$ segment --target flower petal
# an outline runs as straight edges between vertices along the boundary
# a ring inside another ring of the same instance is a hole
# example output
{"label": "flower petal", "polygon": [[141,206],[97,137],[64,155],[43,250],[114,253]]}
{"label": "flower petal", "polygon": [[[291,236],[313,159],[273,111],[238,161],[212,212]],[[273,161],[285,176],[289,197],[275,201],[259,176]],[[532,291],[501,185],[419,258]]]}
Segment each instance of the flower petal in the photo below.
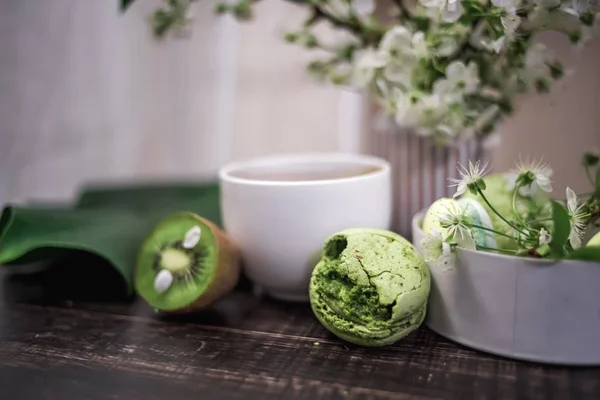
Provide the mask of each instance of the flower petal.
{"label": "flower petal", "polygon": [[443,242],[442,245],[442,256],[445,257],[449,257],[451,254],[451,249],[450,244],[446,243],[448,242]]}
{"label": "flower petal", "polygon": [[375,9],[375,4],[374,0],[352,0],[351,5],[352,3],[352,8],[356,14],[360,17],[365,17],[373,13]]}
{"label": "flower petal", "polygon": [[578,207],[578,200],[576,195],[574,191],[568,187],[566,189],[567,204],[568,210],[572,213],[576,212],[576,211]]}
{"label": "flower petal", "polygon": [[539,243],[540,245],[549,244],[551,241],[551,237],[547,231],[543,228],[541,228],[540,231],[539,239]]}
{"label": "flower petal", "polygon": [[381,40],[379,47],[380,49],[388,51],[393,49],[401,52],[406,50],[410,45],[412,39],[412,35],[410,31],[406,28],[402,26],[396,26],[392,29],[387,31]]}
{"label": "flower petal", "polygon": [[551,181],[548,179],[544,177],[538,176],[536,180],[538,187],[542,190],[548,193],[552,192],[552,188]]}
{"label": "flower petal", "polygon": [[385,66],[384,73],[384,77],[392,82],[404,84],[408,85],[410,83],[412,72],[413,72],[411,68],[407,68],[407,66],[398,62],[391,62]]}
{"label": "flower petal", "polygon": [[453,197],[454,198],[458,197],[462,195],[466,192],[468,186],[467,185],[465,182],[460,182],[462,183],[458,184],[457,189]]}
{"label": "flower petal", "polygon": [[445,72],[448,79],[453,80],[461,79],[463,75],[464,75],[466,71],[466,67],[464,63],[460,61],[454,61],[448,65]]}
{"label": "flower petal", "polygon": [[469,229],[459,229],[457,233],[454,238],[454,239],[458,246],[467,249],[472,250],[476,250],[476,245],[474,240]]}
{"label": "flower petal", "polygon": [[201,228],[198,226],[194,226],[186,232],[183,242],[182,247],[186,249],[191,249],[195,247],[199,242],[201,237]]}
{"label": "flower petal", "polygon": [[492,47],[496,53],[500,53],[505,47],[506,40],[506,36],[503,36],[501,37],[492,43]]}
{"label": "flower petal", "polygon": [[458,21],[463,14],[463,8],[459,0],[448,0],[447,4],[442,11],[442,20],[448,23],[452,23]]}

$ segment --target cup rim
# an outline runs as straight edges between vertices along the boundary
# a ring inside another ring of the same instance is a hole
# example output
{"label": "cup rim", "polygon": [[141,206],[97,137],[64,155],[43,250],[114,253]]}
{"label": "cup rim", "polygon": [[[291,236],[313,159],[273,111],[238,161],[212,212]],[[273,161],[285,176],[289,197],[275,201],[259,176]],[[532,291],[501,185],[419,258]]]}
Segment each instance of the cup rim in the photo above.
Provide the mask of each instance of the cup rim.
{"label": "cup rim", "polygon": [[[283,154],[259,157],[241,161],[231,162],[220,168],[218,174],[221,181],[243,185],[256,186],[317,186],[356,182],[371,179],[378,176],[389,174],[391,167],[388,161],[378,157],[367,155],[348,153],[296,153],[291,154]],[[300,163],[302,162],[317,162],[334,163],[345,162],[360,165],[380,167],[378,170],[359,175],[347,177],[329,179],[313,180],[299,180],[295,181],[283,180],[265,180],[237,177],[232,175],[234,172],[254,167],[275,166],[289,164]]]}

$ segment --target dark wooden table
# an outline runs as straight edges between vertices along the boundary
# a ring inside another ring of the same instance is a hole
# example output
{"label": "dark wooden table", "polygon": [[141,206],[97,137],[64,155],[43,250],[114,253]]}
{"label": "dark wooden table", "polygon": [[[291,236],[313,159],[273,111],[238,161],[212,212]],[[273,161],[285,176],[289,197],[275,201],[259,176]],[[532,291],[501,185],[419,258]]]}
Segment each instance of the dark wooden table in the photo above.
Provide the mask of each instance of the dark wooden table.
{"label": "dark wooden table", "polygon": [[14,400],[43,399],[71,400],[84,399],[163,400],[190,399],[502,399],[600,399],[600,369],[551,367],[502,359],[465,348],[441,337],[424,327],[392,347],[369,349],[349,345],[330,335],[314,318],[308,305],[286,303],[253,296],[246,284],[208,310],[195,315],[177,316],[158,314],[139,300],[125,301],[107,294],[104,281],[88,273],[86,268],[79,267],[76,273],[44,273],[22,276],[0,271],[0,399]]}

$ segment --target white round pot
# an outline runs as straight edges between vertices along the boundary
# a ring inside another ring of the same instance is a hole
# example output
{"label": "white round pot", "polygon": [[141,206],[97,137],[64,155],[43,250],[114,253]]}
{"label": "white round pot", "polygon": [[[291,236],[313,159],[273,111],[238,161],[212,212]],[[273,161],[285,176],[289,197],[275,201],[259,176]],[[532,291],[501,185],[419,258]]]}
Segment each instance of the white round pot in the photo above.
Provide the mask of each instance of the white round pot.
{"label": "white round pot", "polygon": [[[580,261],[559,261],[537,260],[459,249],[456,254],[453,268],[444,271],[431,265],[432,284],[425,324],[440,335],[472,348],[499,355],[522,360],[565,365],[600,365],[600,264]],[[412,223],[413,243],[418,249],[421,240],[425,235],[421,228],[423,212],[414,216]]]}

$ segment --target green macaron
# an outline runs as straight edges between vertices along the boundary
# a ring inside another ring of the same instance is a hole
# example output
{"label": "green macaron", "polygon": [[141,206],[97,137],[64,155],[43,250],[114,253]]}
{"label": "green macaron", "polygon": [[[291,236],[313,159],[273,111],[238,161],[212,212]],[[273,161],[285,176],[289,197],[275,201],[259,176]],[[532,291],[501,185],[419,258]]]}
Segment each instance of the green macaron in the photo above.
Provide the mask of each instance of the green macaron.
{"label": "green macaron", "polygon": [[323,257],[313,271],[310,283],[310,299],[312,310],[321,323],[331,332],[342,339],[352,343],[364,346],[382,346],[392,344],[418,328],[424,320],[430,287],[430,274],[427,266],[412,244],[399,235],[385,230],[362,228],[341,231],[328,238],[324,246]]}

